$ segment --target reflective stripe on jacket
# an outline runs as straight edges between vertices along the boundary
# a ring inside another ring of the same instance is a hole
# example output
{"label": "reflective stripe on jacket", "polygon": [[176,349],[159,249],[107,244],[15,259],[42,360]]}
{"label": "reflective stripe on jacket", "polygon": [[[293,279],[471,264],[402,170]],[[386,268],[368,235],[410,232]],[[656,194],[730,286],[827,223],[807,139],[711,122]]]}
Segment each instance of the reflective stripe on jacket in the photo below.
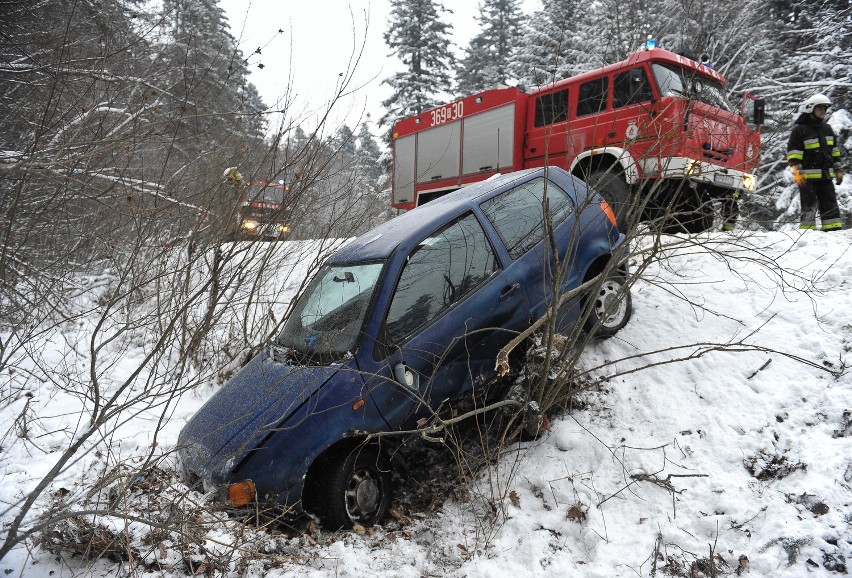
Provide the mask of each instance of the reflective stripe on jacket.
{"label": "reflective stripe on jacket", "polygon": [[787,159],[790,164],[801,164],[801,173],[807,180],[828,179],[833,179],[835,175],[835,169],[840,169],[841,151],[837,145],[835,135],[830,125],[808,113],[803,113],[797,120],[791,132],[787,147]]}

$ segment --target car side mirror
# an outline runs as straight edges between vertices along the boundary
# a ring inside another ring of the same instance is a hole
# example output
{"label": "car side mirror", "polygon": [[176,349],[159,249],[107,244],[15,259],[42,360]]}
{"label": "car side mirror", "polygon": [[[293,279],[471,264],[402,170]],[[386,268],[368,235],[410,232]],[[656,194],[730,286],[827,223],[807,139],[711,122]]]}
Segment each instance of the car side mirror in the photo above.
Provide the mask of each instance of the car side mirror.
{"label": "car side mirror", "polygon": [[399,383],[407,388],[415,391],[419,390],[419,375],[413,370],[403,363],[398,363],[394,368],[394,377]]}

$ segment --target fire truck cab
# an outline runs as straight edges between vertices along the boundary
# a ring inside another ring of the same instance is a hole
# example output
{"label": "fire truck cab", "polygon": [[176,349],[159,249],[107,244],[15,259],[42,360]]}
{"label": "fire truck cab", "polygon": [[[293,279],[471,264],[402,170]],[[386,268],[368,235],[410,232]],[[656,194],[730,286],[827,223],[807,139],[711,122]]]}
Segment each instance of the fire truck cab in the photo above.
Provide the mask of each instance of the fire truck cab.
{"label": "fire truck cab", "polygon": [[663,212],[689,216],[681,221],[690,233],[711,227],[713,219],[712,201],[735,198],[739,193],[753,190],[760,151],[760,126],[763,122],[763,102],[747,94],[738,110],[727,101],[723,77],[710,67],[664,49],[637,51],[621,62],[548,85],[528,93],[514,87],[486,91],[396,122],[394,127],[392,207],[406,210],[493,174],[549,165],[563,167],[599,190],[610,203],[621,221],[655,218]]}

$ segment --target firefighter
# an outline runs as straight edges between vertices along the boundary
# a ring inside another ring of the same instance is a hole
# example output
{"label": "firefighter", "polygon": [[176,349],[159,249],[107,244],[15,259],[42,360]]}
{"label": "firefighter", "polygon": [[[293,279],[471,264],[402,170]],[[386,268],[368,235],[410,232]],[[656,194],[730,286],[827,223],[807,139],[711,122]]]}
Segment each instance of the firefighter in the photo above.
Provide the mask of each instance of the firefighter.
{"label": "firefighter", "polygon": [[826,112],[831,105],[829,98],[822,94],[816,94],[805,100],[799,107],[800,114],[794,125],[787,146],[787,159],[800,193],[801,213],[800,230],[816,230],[816,214],[819,213],[823,231],[841,230],[842,223],[833,180],[839,185],[844,177],[841,168],[841,153],[832,128],[825,121]]}
{"label": "firefighter", "polygon": [[739,215],[739,201],[741,193],[738,189],[725,195],[721,200],[722,231],[729,232],[734,231]]}

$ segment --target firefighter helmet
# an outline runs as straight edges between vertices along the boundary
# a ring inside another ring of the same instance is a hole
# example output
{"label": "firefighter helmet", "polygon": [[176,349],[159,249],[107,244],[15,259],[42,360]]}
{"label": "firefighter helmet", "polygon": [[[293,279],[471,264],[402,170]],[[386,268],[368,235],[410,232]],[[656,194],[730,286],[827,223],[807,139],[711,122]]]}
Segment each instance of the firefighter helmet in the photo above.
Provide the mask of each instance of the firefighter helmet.
{"label": "firefighter helmet", "polygon": [[799,110],[800,113],[812,113],[815,107],[823,105],[827,107],[831,106],[831,102],[829,98],[823,94],[819,93],[808,98],[800,105]]}

